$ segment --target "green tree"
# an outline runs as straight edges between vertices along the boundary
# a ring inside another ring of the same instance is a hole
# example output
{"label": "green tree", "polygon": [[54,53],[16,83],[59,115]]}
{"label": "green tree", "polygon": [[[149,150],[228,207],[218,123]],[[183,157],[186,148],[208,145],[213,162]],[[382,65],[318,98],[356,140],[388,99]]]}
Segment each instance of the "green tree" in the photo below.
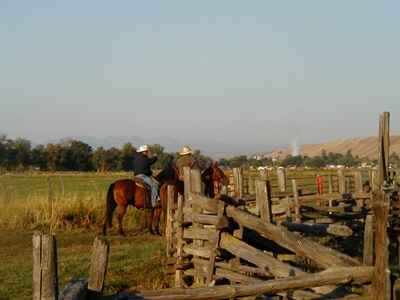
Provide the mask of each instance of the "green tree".
{"label": "green tree", "polygon": [[165,148],[159,144],[149,145],[151,151],[153,155],[157,156],[157,161],[153,166],[154,169],[164,169],[167,165],[173,161],[174,157],[172,154],[165,152]]}
{"label": "green tree", "polygon": [[31,160],[32,166],[33,166],[42,170],[45,170],[47,167],[47,155],[46,148],[42,145],[37,145],[39,146],[34,147],[31,152]]}
{"label": "green tree", "polygon": [[136,152],[136,148],[130,143],[125,143],[122,148],[121,151],[120,164],[121,162],[121,169],[125,171],[132,171],[133,169],[133,157]]}

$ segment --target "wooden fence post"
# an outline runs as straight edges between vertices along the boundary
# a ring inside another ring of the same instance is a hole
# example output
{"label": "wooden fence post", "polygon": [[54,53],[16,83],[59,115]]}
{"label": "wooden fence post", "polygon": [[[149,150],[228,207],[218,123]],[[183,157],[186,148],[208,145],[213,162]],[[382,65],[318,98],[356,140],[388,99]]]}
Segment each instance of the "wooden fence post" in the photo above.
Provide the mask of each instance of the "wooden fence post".
{"label": "wooden fence post", "polygon": [[286,192],[287,190],[286,185],[287,187],[286,181],[287,183],[286,170],[286,169],[282,167],[279,167],[277,170],[277,174],[279,190],[282,192]]}
{"label": "wooden fence post", "polygon": [[249,176],[248,183],[248,191],[249,195],[254,195],[255,193],[255,177],[251,176]]}
{"label": "wooden fence post", "polygon": [[189,197],[190,197],[192,181],[191,178],[191,171],[190,167],[185,167],[183,168],[184,176],[184,198],[185,202],[188,201]]}
{"label": "wooden fence post", "polygon": [[58,296],[58,281],[57,258],[57,247],[55,235],[43,234],[39,232],[35,232],[33,236],[33,300],[57,300]]}
{"label": "wooden fence post", "polygon": [[373,300],[389,300],[391,293],[390,273],[389,264],[389,251],[388,253],[389,241],[387,231],[387,225],[389,213],[389,202],[383,191],[376,191],[374,194],[374,199],[373,208],[375,216],[376,227],[375,238],[375,265],[374,278],[372,283],[373,287]]}
{"label": "wooden fence post", "polygon": [[339,193],[342,194],[346,193],[346,181],[343,169],[338,169],[337,173],[338,175],[338,181],[339,189]]}
{"label": "wooden fence post", "polygon": [[179,266],[183,264],[183,248],[184,244],[183,237],[183,223],[184,219],[183,212],[183,199],[181,195],[179,195],[178,198],[178,205],[175,220],[177,233],[176,231],[177,243],[177,267],[175,275],[175,287],[179,288],[183,286],[183,271]]}
{"label": "wooden fence post", "polygon": [[299,199],[299,195],[297,185],[297,183],[295,179],[292,179],[292,184],[293,196],[295,212],[295,218],[294,222],[296,223],[300,223],[301,221],[300,208]]}
{"label": "wooden fence post", "polygon": [[235,168],[233,169],[234,183],[234,196],[238,198],[242,198],[243,196],[243,169],[241,168]]}
{"label": "wooden fence post", "polygon": [[388,179],[389,155],[390,140],[389,121],[390,115],[386,112],[380,115],[379,126],[379,138],[378,142],[379,148],[378,171],[378,184],[373,194],[373,209],[375,216],[376,227],[375,238],[375,251],[376,255],[375,260],[375,265],[374,278],[372,283],[373,289],[373,300],[389,300],[391,296],[391,288],[389,262],[389,241],[387,231],[387,227],[390,207],[390,203],[388,197],[383,190],[383,188]]}
{"label": "wooden fence post", "polygon": [[272,223],[272,219],[273,219],[272,215],[271,190],[270,186],[269,181],[257,180],[256,183],[256,204],[258,208],[260,216],[263,221],[267,223]]}
{"label": "wooden fence post", "polygon": [[333,178],[332,174],[329,174],[328,177],[328,193],[331,194],[333,193],[333,180],[332,176]]}
{"label": "wooden fence post", "polygon": [[374,265],[373,244],[374,246],[373,221],[373,215],[367,215],[365,220],[364,229],[364,241],[363,260],[363,264],[367,266],[372,266]]}
{"label": "wooden fence post", "polygon": [[174,206],[174,201],[175,187],[171,185],[168,185],[167,190],[167,206],[165,231],[167,248],[166,253],[167,257],[171,257],[173,253],[173,215],[172,217]]}
{"label": "wooden fence post", "polygon": [[[191,176],[191,193],[197,194],[201,194],[201,174],[199,169],[193,169],[192,168],[190,178]],[[200,273],[198,269],[199,268],[195,268],[195,283],[200,284],[200,285],[204,284],[204,278]],[[193,213],[201,213],[202,211],[196,203],[192,202],[192,205]],[[194,240],[193,243],[195,247],[203,247],[204,243],[204,241],[200,240]],[[203,227],[200,223],[193,221],[193,229],[200,229]],[[191,195],[189,197],[193,202]],[[194,256],[194,257],[195,259],[200,257]]]}
{"label": "wooden fence post", "polygon": [[88,286],[88,290],[96,295],[101,294],[103,290],[104,286],[105,279],[107,271],[109,253],[110,249],[109,243],[96,237],[93,246],[89,276]]}

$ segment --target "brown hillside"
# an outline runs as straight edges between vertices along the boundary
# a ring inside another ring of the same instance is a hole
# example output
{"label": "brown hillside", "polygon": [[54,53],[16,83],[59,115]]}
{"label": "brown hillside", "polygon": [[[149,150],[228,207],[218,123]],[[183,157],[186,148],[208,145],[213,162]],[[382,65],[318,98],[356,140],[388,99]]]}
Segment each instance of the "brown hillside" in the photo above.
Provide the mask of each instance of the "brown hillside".
{"label": "brown hillside", "polygon": [[[361,157],[377,158],[378,154],[378,139],[375,137],[368,137],[366,138],[360,138],[340,139],[327,142],[328,143],[302,145],[300,148],[301,155],[311,156],[309,157],[320,155],[323,149],[327,152],[340,153],[345,154],[349,149],[355,157],[357,155]],[[396,152],[394,153],[400,154],[400,136],[391,136],[391,152]],[[274,151],[267,156],[270,156],[283,158],[292,153],[292,149],[287,149]]]}

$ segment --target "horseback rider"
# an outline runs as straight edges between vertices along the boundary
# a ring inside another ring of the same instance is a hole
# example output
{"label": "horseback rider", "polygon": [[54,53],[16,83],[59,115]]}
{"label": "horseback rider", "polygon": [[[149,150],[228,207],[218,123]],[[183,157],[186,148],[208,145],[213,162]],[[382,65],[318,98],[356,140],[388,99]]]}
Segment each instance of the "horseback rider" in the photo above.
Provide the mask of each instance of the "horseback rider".
{"label": "horseback rider", "polygon": [[193,154],[194,154],[193,150],[188,146],[184,146],[179,153],[179,157],[176,162],[176,165],[179,171],[179,176],[182,181],[183,179],[183,169],[184,167],[188,167],[198,169],[200,169],[199,163],[196,159]]}
{"label": "horseback rider", "polygon": [[158,193],[158,187],[159,189],[158,183],[152,176],[152,172],[151,167],[157,160],[156,156],[152,157],[151,152],[148,145],[141,145],[134,156],[133,161],[133,165],[135,177],[142,179],[145,183],[151,187],[151,199],[152,207],[156,206],[159,200]]}

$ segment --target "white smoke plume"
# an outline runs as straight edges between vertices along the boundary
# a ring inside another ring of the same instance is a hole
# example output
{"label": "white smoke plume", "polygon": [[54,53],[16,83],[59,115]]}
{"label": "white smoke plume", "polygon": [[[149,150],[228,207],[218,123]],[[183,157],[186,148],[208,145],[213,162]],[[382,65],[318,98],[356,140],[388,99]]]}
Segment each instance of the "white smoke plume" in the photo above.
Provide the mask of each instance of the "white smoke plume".
{"label": "white smoke plume", "polygon": [[292,156],[299,156],[300,154],[300,149],[298,141],[298,138],[297,137],[293,139],[291,144]]}

